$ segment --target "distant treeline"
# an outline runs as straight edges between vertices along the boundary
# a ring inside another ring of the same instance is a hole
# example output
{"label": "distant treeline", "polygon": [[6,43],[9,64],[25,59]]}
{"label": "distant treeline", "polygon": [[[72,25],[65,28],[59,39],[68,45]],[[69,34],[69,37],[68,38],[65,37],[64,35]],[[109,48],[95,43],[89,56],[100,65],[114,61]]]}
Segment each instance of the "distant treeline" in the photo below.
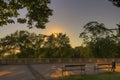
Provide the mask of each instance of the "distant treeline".
{"label": "distant treeline", "polygon": [[97,22],[94,21],[89,23],[84,26],[84,31],[80,34],[80,38],[82,38],[84,43],[83,44],[82,46],[78,46],[72,49],[69,38],[66,34],[60,33],[56,33],[48,35],[40,34],[30,33],[27,31],[16,31],[15,33],[8,35],[3,38],[0,39],[0,58],[119,58],[120,56],[120,40],[118,32],[117,34],[114,33],[110,30],[104,27],[104,24],[100,24]]}
{"label": "distant treeline", "polygon": [[10,35],[8,35],[5,37],[0,39],[0,54],[1,58],[28,58],[26,57],[31,58],[54,58],[69,57],[73,57],[73,50],[69,42],[69,37],[65,34],[61,33],[57,33],[49,35],[38,34],[38,35],[34,33],[30,33],[27,31],[16,31],[16,32]]}

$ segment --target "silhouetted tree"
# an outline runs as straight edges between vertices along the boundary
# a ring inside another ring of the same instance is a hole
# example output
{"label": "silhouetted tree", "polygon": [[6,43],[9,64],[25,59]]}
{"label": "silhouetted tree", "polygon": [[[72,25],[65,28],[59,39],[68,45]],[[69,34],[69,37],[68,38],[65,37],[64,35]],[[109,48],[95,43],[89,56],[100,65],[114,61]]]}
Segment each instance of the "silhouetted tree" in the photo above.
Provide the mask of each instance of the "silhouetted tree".
{"label": "silhouetted tree", "polygon": [[34,57],[38,55],[37,53],[38,51],[42,46],[44,41],[43,37],[45,37],[41,34],[37,35],[34,33],[30,33],[26,31],[16,31],[16,32],[10,35],[6,36],[6,37],[1,39],[0,44],[2,46],[2,50],[4,50],[3,54],[4,53],[7,51],[16,50],[16,49],[20,50],[20,53],[16,55],[18,55],[18,57],[23,57],[21,58],[26,57]]}
{"label": "silhouetted tree", "polygon": [[103,23],[99,23],[96,21],[92,21],[88,23],[83,27],[84,29],[84,30],[81,34],[80,32],[80,37],[83,38],[84,42],[88,42],[93,41],[93,42],[97,40],[97,38],[100,38],[108,36],[112,34],[112,31],[106,28]]}
{"label": "silhouetted tree", "polygon": [[17,49],[21,51],[17,54],[15,55],[19,58],[35,58],[33,57],[40,58],[50,58],[71,57],[72,55],[72,49],[70,44],[69,43],[69,37],[62,33],[58,33],[49,35],[49,36],[41,34],[36,35],[35,33],[30,33],[27,31],[16,31],[16,32],[12,34],[7,36],[4,38],[0,39],[0,52],[2,52],[4,56],[4,53],[8,52],[9,53],[12,53],[12,56],[11,54],[10,55],[9,57],[13,57],[14,55],[13,56],[14,52],[13,54],[14,51],[12,51]]}
{"label": "silhouetted tree", "polygon": [[69,42],[70,42],[69,39],[68,35],[67,37],[66,34],[58,33],[59,34],[55,33],[57,34],[51,34],[51,35],[47,37],[46,42],[44,47],[48,49],[47,51],[46,49],[47,53],[46,56],[51,57],[55,57],[53,58],[60,57],[58,58],[63,57],[71,57],[72,56],[71,51],[71,46]]}
{"label": "silhouetted tree", "polygon": [[[48,21],[49,16],[52,15],[52,11],[48,6],[48,5],[50,2],[50,0],[0,0],[0,26],[6,25],[10,23],[15,23],[15,18],[17,18],[17,22],[20,23],[27,23],[29,28],[32,28],[34,26],[37,28],[43,28],[41,29],[45,28],[45,25]],[[21,17],[20,15],[22,14],[18,13],[20,12],[18,11],[22,9],[25,9],[23,10],[25,14],[26,13],[25,17]],[[27,11],[24,10],[26,9]]]}
{"label": "silhouetted tree", "polygon": [[[45,47],[50,47],[52,48],[57,47],[61,47],[70,46],[69,41],[70,43],[69,38],[69,37],[65,35],[67,34],[60,33],[57,33],[49,35],[46,39]],[[52,45],[53,46],[51,46],[51,45]]]}
{"label": "silhouetted tree", "polygon": [[92,50],[88,50],[92,52],[89,53],[92,53],[94,57],[116,57],[117,54],[115,53],[116,41],[114,37],[112,36],[114,36],[111,30],[106,28],[103,23],[98,23],[97,21],[93,21],[88,23],[84,26],[84,30],[80,35],[80,37],[83,38],[84,41],[86,45],[86,47],[90,48]]}
{"label": "silhouetted tree", "polygon": [[92,54],[93,52],[94,57],[101,58],[114,58],[118,56],[118,54],[116,52],[116,42],[113,38],[112,40],[112,37],[108,37],[110,36],[103,38],[98,38],[96,42],[89,42],[89,44],[88,44],[90,49],[91,49]]}
{"label": "silhouetted tree", "polygon": [[114,5],[118,7],[120,7],[120,0],[108,0],[111,1],[113,4]]}

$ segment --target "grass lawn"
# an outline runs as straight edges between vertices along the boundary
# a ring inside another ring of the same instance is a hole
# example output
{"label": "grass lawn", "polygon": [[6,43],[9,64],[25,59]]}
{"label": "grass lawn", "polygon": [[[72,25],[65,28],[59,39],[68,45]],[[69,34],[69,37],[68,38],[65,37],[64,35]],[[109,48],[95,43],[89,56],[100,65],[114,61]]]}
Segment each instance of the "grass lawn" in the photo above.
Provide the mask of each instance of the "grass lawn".
{"label": "grass lawn", "polygon": [[73,76],[65,77],[61,79],[56,79],[59,80],[120,80],[120,73],[115,72],[117,73],[112,73],[108,72],[110,73],[102,73],[93,75],[89,75],[79,76]]}

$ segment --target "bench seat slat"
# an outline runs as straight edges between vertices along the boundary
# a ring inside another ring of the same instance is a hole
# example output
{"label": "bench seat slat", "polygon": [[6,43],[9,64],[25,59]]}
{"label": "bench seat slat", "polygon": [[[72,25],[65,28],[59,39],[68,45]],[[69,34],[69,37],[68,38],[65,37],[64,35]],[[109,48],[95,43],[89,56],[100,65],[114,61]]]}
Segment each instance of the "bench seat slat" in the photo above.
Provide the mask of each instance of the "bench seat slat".
{"label": "bench seat slat", "polygon": [[95,69],[105,69],[110,68],[111,69],[113,67],[98,67]]}

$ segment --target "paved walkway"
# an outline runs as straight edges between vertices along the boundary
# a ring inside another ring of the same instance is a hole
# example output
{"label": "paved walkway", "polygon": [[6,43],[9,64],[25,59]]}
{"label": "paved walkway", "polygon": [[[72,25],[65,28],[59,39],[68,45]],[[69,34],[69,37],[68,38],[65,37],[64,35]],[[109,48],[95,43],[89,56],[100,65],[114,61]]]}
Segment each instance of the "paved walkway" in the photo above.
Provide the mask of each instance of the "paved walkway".
{"label": "paved walkway", "polygon": [[27,65],[28,68],[31,72],[35,78],[35,80],[48,80],[46,78],[41,75],[38,71],[34,69],[31,65]]}
{"label": "paved walkway", "polygon": [[35,78],[30,71],[26,66],[27,65],[0,65],[0,80],[34,80]]}
{"label": "paved walkway", "polygon": [[[62,67],[66,64],[35,64],[33,65],[0,65],[0,80],[36,80],[34,79],[39,80],[50,80],[54,78],[57,78],[62,76],[61,67]],[[89,63],[87,64],[86,65],[86,74],[88,75],[93,74],[97,74],[95,73],[93,68],[94,64]],[[79,74],[80,76],[80,72],[78,71],[68,71],[70,72],[65,72],[65,74],[66,76],[71,75]],[[120,72],[120,64],[117,64],[117,68],[116,71],[119,72]],[[72,64],[70,63],[69,63],[67,64]]]}

